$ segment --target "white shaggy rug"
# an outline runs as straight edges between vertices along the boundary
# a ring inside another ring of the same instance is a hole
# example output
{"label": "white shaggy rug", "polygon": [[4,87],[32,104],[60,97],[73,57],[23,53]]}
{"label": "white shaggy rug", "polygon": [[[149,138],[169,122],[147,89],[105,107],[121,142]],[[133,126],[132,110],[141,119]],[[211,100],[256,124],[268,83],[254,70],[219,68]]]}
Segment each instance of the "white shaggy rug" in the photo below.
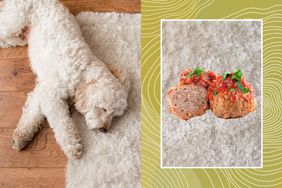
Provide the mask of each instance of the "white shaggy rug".
{"label": "white shaggy rug", "polygon": [[127,111],[122,117],[114,119],[112,129],[107,133],[99,133],[88,130],[85,125],[83,117],[76,112],[73,116],[77,125],[79,125],[81,135],[82,135],[85,152],[81,160],[69,160],[67,165],[66,178],[66,183],[68,188],[122,187],[140,187],[140,133],[141,129],[140,124],[140,88],[141,80],[140,71],[141,67],[140,46],[140,14],[97,13],[80,13],[77,18],[81,26],[85,39],[93,50],[96,55],[106,63],[118,64],[125,68],[130,76],[131,86],[131,91],[129,99],[129,106]]}
{"label": "white shaggy rug", "polygon": [[[163,166],[189,167],[260,167],[261,163],[261,54],[261,33],[260,22],[243,21],[235,22],[229,22],[223,21],[221,22],[163,22],[162,35],[162,98],[163,102],[162,111],[162,152]],[[195,117],[187,121],[179,120],[168,112],[168,106],[166,98],[166,93],[169,88],[177,83],[181,72],[186,68],[200,66],[217,72],[221,74],[226,71],[233,71],[240,67],[247,79],[254,86],[257,102],[257,109],[249,115],[239,119],[226,120],[217,118],[210,110],[201,117]]]}

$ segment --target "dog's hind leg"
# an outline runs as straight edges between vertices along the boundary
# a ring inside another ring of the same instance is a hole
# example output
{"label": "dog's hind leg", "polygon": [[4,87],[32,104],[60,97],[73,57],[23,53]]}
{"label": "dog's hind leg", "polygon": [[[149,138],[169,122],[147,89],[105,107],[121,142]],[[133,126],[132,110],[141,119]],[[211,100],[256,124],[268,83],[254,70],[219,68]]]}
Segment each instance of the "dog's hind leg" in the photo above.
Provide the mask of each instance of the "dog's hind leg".
{"label": "dog's hind leg", "polygon": [[55,95],[50,96],[50,92],[49,95],[44,97],[44,98],[41,104],[42,110],[44,114],[47,118],[47,120],[54,131],[57,142],[68,157],[80,158],[82,154],[83,147],[81,143],[81,138],[77,128],[69,114],[69,107],[67,101],[64,100]]}
{"label": "dog's hind leg", "polygon": [[41,111],[40,106],[40,100],[38,88],[35,88],[34,91],[28,94],[27,100],[23,109],[22,115],[18,123],[16,130],[14,131],[13,138],[13,148],[17,150],[21,150],[22,149],[29,143],[40,128],[42,123],[44,120],[44,116]]}

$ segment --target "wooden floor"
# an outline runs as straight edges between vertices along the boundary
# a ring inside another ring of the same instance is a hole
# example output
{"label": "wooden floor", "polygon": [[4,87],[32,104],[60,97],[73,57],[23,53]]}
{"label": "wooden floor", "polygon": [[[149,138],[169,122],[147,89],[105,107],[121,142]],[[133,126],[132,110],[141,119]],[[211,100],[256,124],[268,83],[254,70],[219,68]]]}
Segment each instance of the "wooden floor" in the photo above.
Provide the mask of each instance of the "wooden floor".
{"label": "wooden floor", "polygon": [[[9,49],[0,49],[0,188],[21,187],[46,187],[59,188],[64,186],[66,158],[56,142],[52,131],[47,124],[40,132],[26,149],[20,152],[17,152],[11,149],[12,134],[21,115],[22,108],[26,99],[26,94],[34,88],[34,76],[31,71],[29,65],[26,48],[13,48]],[[128,12],[133,13],[140,12],[140,0],[61,0],[75,14],[81,11],[88,11],[88,10],[104,12]]]}

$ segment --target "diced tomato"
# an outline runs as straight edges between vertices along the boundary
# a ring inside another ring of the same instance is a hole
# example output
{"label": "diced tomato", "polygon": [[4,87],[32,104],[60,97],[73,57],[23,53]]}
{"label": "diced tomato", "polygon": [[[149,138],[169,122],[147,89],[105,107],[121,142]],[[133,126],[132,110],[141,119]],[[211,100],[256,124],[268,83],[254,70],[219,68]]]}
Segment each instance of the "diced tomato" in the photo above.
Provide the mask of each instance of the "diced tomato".
{"label": "diced tomato", "polygon": [[217,91],[217,95],[223,96],[227,96],[228,97],[230,101],[234,102],[236,99],[236,97],[240,95],[243,98],[247,101],[248,101],[254,97],[254,90],[252,86],[248,83],[247,84],[246,80],[244,76],[240,82],[245,88],[249,89],[250,92],[249,93],[245,93],[238,88],[235,80],[232,80],[232,74],[225,79],[224,80],[222,76],[218,76],[217,78],[211,85],[208,89],[208,96],[210,100],[212,100],[214,95],[212,94]]}

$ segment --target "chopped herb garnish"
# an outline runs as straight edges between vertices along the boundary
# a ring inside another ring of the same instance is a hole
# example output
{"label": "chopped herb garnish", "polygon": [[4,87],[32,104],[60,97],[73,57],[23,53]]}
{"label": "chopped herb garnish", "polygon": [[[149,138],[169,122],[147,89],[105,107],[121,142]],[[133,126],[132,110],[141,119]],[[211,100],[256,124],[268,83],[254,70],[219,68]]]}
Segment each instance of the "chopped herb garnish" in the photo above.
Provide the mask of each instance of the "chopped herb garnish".
{"label": "chopped herb garnish", "polygon": [[239,89],[243,91],[244,89],[244,87],[240,82],[236,81],[236,85]]}
{"label": "chopped herb garnish", "polygon": [[191,71],[188,75],[189,78],[193,76],[194,75],[196,75],[197,78],[201,76],[200,75],[204,73],[205,71],[203,68],[197,67]]}
{"label": "chopped herb garnish", "polygon": [[231,80],[232,79],[233,80],[240,81],[242,78],[242,71],[239,69],[237,69],[232,76]]}
{"label": "chopped herb garnish", "polygon": [[229,92],[230,91],[231,92],[235,92],[235,89],[234,88],[230,88]]}
{"label": "chopped herb garnish", "polygon": [[247,88],[244,88],[243,92],[245,93],[249,93],[251,91]]}
{"label": "chopped herb garnish", "polygon": [[[242,79],[243,74],[241,70],[239,69],[237,69],[232,75],[231,79],[235,81],[237,87],[244,93],[249,93],[250,91],[249,89],[244,87],[240,82]],[[223,75],[223,80],[225,80],[228,76],[228,75],[232,74],[229,72],[225,72]],[[228,91],[233,92],[235,92],[235,90],[236,89],[232,88]]]}
{"label": "chopped herb garnish", "polygon": [[238,81],[236,81],[236,85],[239,89],[245,93],[249,93],[250,92],[248,88],[246,88]]}
{"label": "chopped herb garnish", "polygon": [[231,72],[225,72],[225,74],[224,72],[222,76],[223,78],[224,81],[228,76],[229,74],[230,76]]}
{"label": "chopped herb garnish", "polygon": [[218,92],[214,91],[213,94],[214,96],[218,94]]}

